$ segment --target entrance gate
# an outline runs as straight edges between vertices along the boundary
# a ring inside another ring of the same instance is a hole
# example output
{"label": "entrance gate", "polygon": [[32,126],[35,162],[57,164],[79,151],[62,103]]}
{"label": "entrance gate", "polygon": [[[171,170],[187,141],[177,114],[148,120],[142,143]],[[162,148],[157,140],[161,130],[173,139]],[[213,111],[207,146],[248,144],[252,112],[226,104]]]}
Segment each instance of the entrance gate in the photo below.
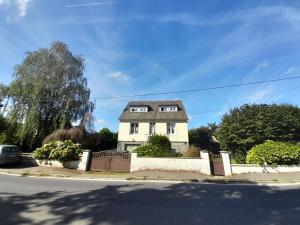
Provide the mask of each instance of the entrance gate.
{"label": "entrance gate", "polygon": [[225,175],[223,161],[222,156],[220,155],[215,154],[211,154],[210,157],[210,164],[212,175],[224,176]]}
{"label": "entrance gate", "polygon": [[104,171],[123,172],[130,172],[130,161],[131,163],[130,153],[125,153],[108,151],[104,151],[102,152],[96,152],[92,153],[90,168],[91,171]]}

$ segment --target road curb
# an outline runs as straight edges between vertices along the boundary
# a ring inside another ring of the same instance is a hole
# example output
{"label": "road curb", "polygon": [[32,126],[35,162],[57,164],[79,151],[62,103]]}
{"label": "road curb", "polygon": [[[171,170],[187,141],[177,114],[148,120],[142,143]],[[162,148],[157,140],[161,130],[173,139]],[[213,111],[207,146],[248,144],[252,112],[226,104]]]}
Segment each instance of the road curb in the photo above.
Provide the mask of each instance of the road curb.
{"label": "road curb", "polygon": [[152,177],[130,177],[130,180],[143,181],[151,180],[154,181],[177,181],[187,183],[195,183],[195,184],[199,183],[204,184],[202,183],[209,184],[229,184],[248,185],[255,185],[259,184],[262,185],[267,184],[265,185],[272,184],[280,184],[284,185],[289,184],[300,184],[300,180],[292,180],[288,181],[284,180],[280,181],[258,180],[259,181],[248,180],[232,179],[228,178],[222,179],[176,179],[171,179]]}
{"label": "road curb", "polygon": [[228,179],[206,179],[202,180],[198,179],[171,179],[152,177],[128,177],[124,178],[104,177],[99,178],[87,177],[71,177],[60,175],[62,176],[55,176],[39,174],[31,174],[29,173],[25,175],[22,173],[17,173],[2,171],[0,171],[0,174],[15,176],[24,177],[38,178],[53,179],[77,180],[86,181],[94,181],[117,182],[126,182],[159,183],[170,183],[175,184],[182,183],[201,184],[205,184],[210,185],[208,184],[221,185],[260,185],[275,186],[294,185],[300,185],[300,180],[282,181],[268,181],[264,180],[254,181]]}

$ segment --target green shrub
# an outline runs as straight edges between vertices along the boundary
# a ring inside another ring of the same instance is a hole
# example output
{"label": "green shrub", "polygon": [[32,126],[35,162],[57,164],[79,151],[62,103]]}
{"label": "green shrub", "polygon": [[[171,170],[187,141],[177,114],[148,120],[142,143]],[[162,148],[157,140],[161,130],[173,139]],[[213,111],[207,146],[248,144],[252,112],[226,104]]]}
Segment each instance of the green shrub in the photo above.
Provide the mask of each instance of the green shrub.
{"label": "green shrub", "polygon": [[232,109],[222,117],[219,129],[215,135],[220,142],[222,150],[229,151],[236,160],[240,162],[245,162],[246,156],[250,149],[255,146],[263,143],[268,140],[272,140],[280,142],[300,142],[300,107],[287,104],[279,104],[281,105],[273,104],[270,105],[266,104],[246,104]]}
{"label": "green shrub", "polygon": [[198,147],[194,145],[190,145],[188,150],[186,150],[183,154],[184,157],[195,157],[199,158],[200,156],[200,148],[198,148]]}
{"label": "green shrub", "polygon": [[139,156],[157,157],[169,157],[174,156],[174,153],[169,149],[159,148],[161,147],[157,146],[150,144],[146,144],[148,145],[140,146],[134,151],[137,152]]}
{"label": "green shrub", "polygon": [[300,146],[299,144],[295,144],[280,142],[271,141],[267,141],[262,144],[256,146],[251,149],[248,153],[246,158],[246,162],[249,163],[253,163],[263,165],[265,164],[270,165],[284,165],[299,164],[300,160]]}
{"label": "green shrub", "polygon": [[149,145],[156,146],[162,149],[171,150],[171,145],[170,141],[168,137],[163,135],[153,135],[151,136],[150,137],[148,143]]}
{"label": "green shrub", "polygon": [[79,144],[75,144],[71,141],[69,140],[65,140],[67,141],[57,141],[51,142],[42,146],[41,148],[37,148],[33,153],[34,158],[39,159],[53,159],[62,162],[73,160],[78,160],[81,152],[80,146]]}

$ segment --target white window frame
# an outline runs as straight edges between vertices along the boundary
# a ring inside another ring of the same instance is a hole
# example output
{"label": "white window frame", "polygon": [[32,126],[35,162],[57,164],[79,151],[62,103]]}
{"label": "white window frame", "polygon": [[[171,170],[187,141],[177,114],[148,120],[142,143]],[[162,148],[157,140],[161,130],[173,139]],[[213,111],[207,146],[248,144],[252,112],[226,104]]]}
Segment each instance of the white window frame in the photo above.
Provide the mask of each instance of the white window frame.
{"label": "white window frame", "polygon": [[174,122],[170,123],[167,123],[167,135],[175,135],[176,133],[176,123],[172,123]]}
{"label": "white window frame", "polygon": [[178,106],[174,106],[176,105],[172,106],[160,106],[159,109],[160,112],[177,112],[178,110]]}
{"label": "white window frame", "polygon": [[134,123],[130,123],[130,128],[129,133],[132,134],[138,134],[139,127],[139,123],[133,122]]}
{"label": "white window frame", "polygon": [[156,124],[155,122],[150,122],[149,125],[149,133],[150,135],[155,134]]}
{"label": "white window frame", "polygon": [[148,112],[148,107],[144,106],[142,107],[130,107],[130,112]]}

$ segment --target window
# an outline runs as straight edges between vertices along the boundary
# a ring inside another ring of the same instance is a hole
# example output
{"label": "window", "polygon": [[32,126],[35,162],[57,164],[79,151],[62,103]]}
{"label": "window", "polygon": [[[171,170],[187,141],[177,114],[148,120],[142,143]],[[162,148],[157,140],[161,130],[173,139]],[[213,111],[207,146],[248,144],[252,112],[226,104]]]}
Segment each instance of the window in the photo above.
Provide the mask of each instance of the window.
{"label": "window", "polygon": [[138,123],[131,123],[130,126],[130,134],[134,134],[138,133]]}
{"label": "window", "polygon": [[167,123],[167,132],[168,136],[170,134],[175,134],[175,123]]}
{"label": "window", "polygon": [[137,112],[138,108],[130,108],[130,111],[133,112]]}
{"label": "window", "polygon": [[176,106],[160,106],[159,109],[159,111],[164,112],[173,112],[178,111],[178,107]]}
{"label": "window", "polygon": [[130,112],[148,112],[148,107],[130,107]]}
{"label": "window", "polygon": [[153,122],[152,121],[149,125],[149,134],[155,134],[155,123]]}

